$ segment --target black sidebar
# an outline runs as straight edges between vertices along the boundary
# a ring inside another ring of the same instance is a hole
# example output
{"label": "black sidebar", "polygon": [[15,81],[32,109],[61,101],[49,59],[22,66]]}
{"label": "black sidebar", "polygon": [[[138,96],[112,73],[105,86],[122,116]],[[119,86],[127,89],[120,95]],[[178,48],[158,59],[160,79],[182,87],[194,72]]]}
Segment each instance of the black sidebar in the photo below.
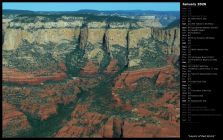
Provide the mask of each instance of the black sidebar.
{"label": "black sidebar", "polygon": [[182,0],[181,3],[181,138],[186,139],[220,139],[222,136],[220,129],[222,126],[222,104],[223,100],[221,97],[223,87],[222,76],[223,71],[222,68],[223,55],[221,49],[222,51],[222,28],[220,27],[220,23],[222,15],[221,10],[222,9],[221,5],[215,1],[199,0]]}

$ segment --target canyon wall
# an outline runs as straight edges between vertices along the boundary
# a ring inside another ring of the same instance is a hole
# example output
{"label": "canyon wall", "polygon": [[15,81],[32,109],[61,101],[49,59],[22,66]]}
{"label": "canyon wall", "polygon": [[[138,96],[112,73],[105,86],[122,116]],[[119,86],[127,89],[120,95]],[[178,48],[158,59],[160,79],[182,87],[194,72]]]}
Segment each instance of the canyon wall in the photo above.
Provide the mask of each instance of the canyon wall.
{"label": "canyon wall", "polygon": [[[110,58],[116,59],[117,55],[120,55],[120,59],[124,60],[126,65],[130,60],[131,65],[136,65],[137,59],[132,59],[131,61],[132,50],[134,51],[137,49],[142,52],[143,52],[139,45],[140,41],[145,40],[151,38],[154,40],[164,43],[161,47],[164,53],[168,55],[179,55],[180,39],[180,32],[179,27],[168,29],[158,28],[152,27],[148,27],[133,29],[128,28],[116,25],[115,27],[104,28],[100,28],[101,24],[98,24],[98,28],[93,28],[97,25],[95,22],[93,27],[89,22],[90,26],[74,28],[55,28],[27,29],[15,28],[9,27],[10,23],[4,26],[3,39],[3,50],[15,50],[23,46],[24,40],[30,44],[35,44],[38,46],[46,44],[53,43],[52,47],[56,48],[61,44],[65,43],[70,44],[70,49],[78,47],[84,50],[87,58],[91,60],[97,55],[102,54],[100,59],[95,61],[101,62],[105,53],[109,54]],[[76,40],[76,44],[71,44],[71,42]],[[21,24],[20,26],[26,26]]]}

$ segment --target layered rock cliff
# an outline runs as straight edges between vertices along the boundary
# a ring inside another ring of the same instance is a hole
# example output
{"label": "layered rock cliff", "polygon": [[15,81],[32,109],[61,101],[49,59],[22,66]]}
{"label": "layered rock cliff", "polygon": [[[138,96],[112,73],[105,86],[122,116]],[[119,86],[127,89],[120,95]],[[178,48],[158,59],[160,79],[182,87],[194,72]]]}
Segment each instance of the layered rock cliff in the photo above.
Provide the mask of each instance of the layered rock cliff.
{"label": "layered rock cliff", "polygon": [[[151,50],[157,48],[161,50],[164,55],[179,55],[179,28],[177,27],[169,29],[156,28],[152,27],[146,27],[134,29],[122,27],[117,26],[115,27],[109,27],[111,26],[106,24],[107,28],[100,28],[100,23],[97,28],[92,28],[92,26],[88,26],[91,22],[86,25],[83,24],[82,27],[74,28],[46,28],[44,27],[40,29],[22,29],[18,28],[18,29],[10,27],[10,21],[7,27],[4,28],[3,35],[3,51],[18,51],[24,47],[24,46],[29,45],[30,47],[35,46],[35,52],[43,53],[47,52],[57,61],[62,61],[73,49],[78,48],[84,51],[84,58],[93,62],[99,70],[105,58],[114,59],[118,61],[119,66],[124,66],[128,64],[129,67],[147,67],[147,65],[141,62],[143,56],[148,53],[160,53],[159,50]],[[10,64],[9,60],[3,58],[3,64],[7,66],[11,66],[14,64]],[[27,59],[27,56],[19,56],[20,59]],[[27,24],[24,23],[19,26],[24,26]],[[107,65],[107,61],[105,65]]]}

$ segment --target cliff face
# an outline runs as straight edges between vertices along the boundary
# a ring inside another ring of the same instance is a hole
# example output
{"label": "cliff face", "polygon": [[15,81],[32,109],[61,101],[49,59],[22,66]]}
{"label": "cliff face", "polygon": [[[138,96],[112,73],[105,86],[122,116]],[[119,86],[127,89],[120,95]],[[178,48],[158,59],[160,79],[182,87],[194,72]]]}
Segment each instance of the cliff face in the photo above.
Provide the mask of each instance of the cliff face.
{"label": "cliff face", "polygon": [[[50,48],[54,48],[54,52],[48,52],[53,55],[57,59],[62,54],[60,49],[61,45],[66,44],[67,49],[66,54],[70,51],[75,48],[79,48],[85,51],[85,57],[89,60],[93,61],[98,69],[107,54],[111,59],[115,59],[119,61],[119,65],[125,65],[129,63],[129,67],[136,67],[142,65],[140,60],[147,51],[148,47],[139,47],[146,44],[142,44],[143,40],[147,40],[150,39],[151,41],[146,43],[151,46],[152,41],[155,41],[155,48],[157,43],[162,43],[164,46],[159,46],[163,53],[167,55],[179,55],[179,32],[180,34],[179,28],[164,29],[158,28],[149,27],[135,29],[123,28],[118,26],[110,28],[92,28],[91,23],[90,26],[75,28],[52,28],[32,29],[34,30],[26,29],[18,29],[14,28],[6,27],[4,29],[3,51],[14,51],[24,47],[24,42],[25,42],[31,45],[34,44],[38,47],[40,46],[49,45],[50,42]],[[48,50],[42,46],[42,52],[47,52]],[[95,26],[94,27],[98,24],[94,22]],[[7,63],[6,60],[4,60],[5,64]],[[23,24],[19,25],[22,26]]]}
{"label": "cliff face", "polygon": [[28,41],[31,44],[36,42],[39,44],[46,44],[50,42],[57,43],[61,43],[65,41],[72,41],[74,37],[75,38],[78,38],[80,34],[80,29],[70,29],[66,28],[62,29],[40,29],[36,31],[23,30],[19,29],[9,29],[11,28],[5,30],[3,50],[14,50],[18,48],[24,40]]}
{"label": "cliff face", "polygon": [[84,28],[80,30],[79,41],[79,48],[84,50],[87,43],[88,37],[88,29],[86,28]]}
{"label": "cliff face", "polygon": [[[36,42],[40,44],[49,43],[47,42],[61,43],[61,41],[65,40],[72,41],[73,38],[78,38],[80,35],[80,46],[82,46],[84,42],[89,42],[93,44],[98,44],[102,43],[104,34],[105,34],[105,29],[83,28],[84,29],[78,28],[79,29],[71,28],[62,28],[54,29],[56,28],[46,29],[39,29],[34,31],[30,30],[17,29],[11,28],[7,28],[5,27],[3,31],[4,31],[4,40],[3,49],[6,50],[12,50],[18,48],[22,41],[26,40],[31,43]],[[106,40],[109,41],[111,46],[116,44],[122,46],[126,47],[127,41],[126,39],[127,31],[130,31],[129,42],[129,48],[133,48],[137,47],[137,45],[138,41],[144,38],[154,37],[154,38],[168,43],[168,45],[173,46],[179,47],[179,28],[168,29],[166,30],[157,28],[151,28],[129,29],[117,29],[113,28],[115,29],[108,29],[106,33]]]}
{"label": "cliff face", "polygon": [[[4,21],[3,32],[3,95],[4,104],[3,107],[3,128],[5,137],[20,136],[47,137],[146,137],[179,136],[179,69],[176,67],[178,62],[180,42],[180,34],[179,27],[170,28],[168,29],[160,28],[160,23],[156,20],[149,19],[143,22],[119,22],[87,21],[80,17],[63,17],[58,21],[43,21],[42,17],[30,18],[24,18],[19,17],[19,22],[11,21]],[[14,114],[7,111],[8,109],[13,111]],[[37,22],[29,22],[29,20],[35,21]]]}
{"label": "cliff face", "polygon": [[158,39],[160,41],[164,41],[168,44],[168,48],[166,53],[169,54],[174,54],[179,55],[180,53],[180,28],[178,27],[179,28],[173,27],[175,28],[165,30],[157,29],[153,29],[152,31],[152,35],[153,37]]}

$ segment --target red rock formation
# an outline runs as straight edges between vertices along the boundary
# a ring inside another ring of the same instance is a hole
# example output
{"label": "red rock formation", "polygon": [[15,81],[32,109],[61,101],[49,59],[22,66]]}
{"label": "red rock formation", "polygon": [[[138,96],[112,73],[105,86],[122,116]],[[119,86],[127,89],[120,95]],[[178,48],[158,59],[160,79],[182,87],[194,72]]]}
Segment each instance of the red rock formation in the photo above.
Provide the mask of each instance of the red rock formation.
{"label": "red rock formation", "polygon": [[137,108],[137,114],[142,117],[149,116],[150,114],[151,113],[147,110],[149,109],[143,108]]}
{"label": "red rock formation", "polygon": [[112,90],[112,96],[115,102],[115,106],[119,106],[123,103],[122,102],[118,94],[117,95],[115,90]]}
{"label": "red rock formation", "polygon": [[[42,120],[46,120],[49,117],[57,113],[56,110],[58,104],[64,104],[64,105],[68,104],[76,99],[76,95],[80,92],[80,88],[76,87],[73,80],[68,80],[67,83],[52,85],[45,85],[42,89],[37,91],[33,90],[33,86],[31,87],[11,87],[3,86],[3,90],[4,94],[7,99],[7,100],[11,100],[10,98],[8,99],[7,94],[12,94],[15,96],[19,95],[18,96],[22,95],[27,97],[19,99],[18,100],[20,104],[19,106],[21,110],[25,111],[30,113],[31,115],[40,117]],[[71,93],[68,94],[64,91],[69,88],[69,89],[72,89]],[[17,97],[13,97],[13,99],[15,98]]]}
{"label": "red rock formation", "polygon": [[121,128],[122,130],[123,121],[121,119],[113,117],[109,118],[109,119],[96,135],[100,137],[106,138],[119,137],[120,137],[122,132]]}
{"label": "red rock formation", "polygon": [[105,71],[106,74],[113,74],[117,72],[119,68],[117,65],[117,60],[113,59],[112,59],[107,67]]}
{"label": "red rock formation", "polygon": [[123,137],[128,138],[146,138],[150,137],[151,138],[168,137],[179,137],[180,135],[180,129],[179,125],[175,124],[172,123],[168,121],[164,121],[162,122],[158,125],[154,124],[150,124],[148,123],[143,125],[139,123],[135,122],[133,122],[125,121],[123,127]]}
{"label": "red rock formation", "polygon": [[170,88],[175,86],[174,82],[175,84],[175,80],[173,76],[174,75],[172,75],[168,72],[161,71],[158,76],[156,83],[157,86],[164,86],[168,88],[169,86]]}
{"label": "red rock formation", "polygon": [[[123,73],[118,77],[117,76],[115,86],[112,90],[112,96],[116,102],[112,107],[120,107],[125,110],[129,111],[133,111],[137,116],[142,117],[147,117],[152,116],[161,123],[159,124],[153,124],[146,122],[142,121],[138,122],[132,122],[127,120],[123,120],[123,121],[116,117],[112,117],[101,114],[97,112],[89,112],[89,104],[78,104],[75,109],[71,115],[71,119],[67,122],[63,122],[63,127],[59,131],[55,133],[55,137],[107,137],[109,138],[114,136],[133,137],[154,137],[179,136],[179,123],[178,123],[180,111],[179,108],[179,95],[176,90],[176,92],[165,92],[161,98],[155,98],[155,95],[152,101],[148,103],[141,103],[133,108],[129,103],[123,102],[117,93],[116,93],[119,88],[126,87],[132,90],[137,86],[137,81],[141,78],[145,77],[150,78],[154,77],[157,74],[159,74],[156,82],[157,86],[173,87],[175,86],[175,82],[173,78],[173,74],[175,73],[175,69],[171,66],[167,66],[162,68],[145,69],[134,71],[127,71]],[[21,103],[21,109],[29,112],[33,115],[38,115],[42,120],[46,120],[52,115],[57,113],[56,107],[58,103],[62,103],[67,104],[76,98],[76,94],[80,92],[79,88],[75,88],[72,86],[77,85],[82,86],[86,88],[90,87],[97,85],[100,80],[93,78],[92,79],[88,78],[75,78],[72,80],[68,80],[66,84],[60,85],[47,85],[37,94],[42,100],[46,101],[46,104],[31,103],[30,98],[24,99]],[[147,109],[150,106],[154,106],[158,108],[164,107],[167,111],[159,110],[157,112],[153,112]],[[26,73],[26,77],[30,76],[32,78],[27,78],[29,79],[38,78],[36,73]],[[72,95],[66,95],[64,91],[71,88],[74,90]],[[87,71],[90,70],[91,66],[94,63],[88,62],[91,63],[87,65]],[[32,92],[24,88],[23,90],[28,92],[25,94],[28,95]],[[93,74],[95,72],[91,72],[83,73],[82,70],[82,74]],[[15,92],[20,92],[20,89],[15,89]],[[55,76],[54,79],[59,80]],[[165,118],[170,118],[167,120],[163,119]],[[41,75],[37,75],[40,77],[43,77]],[[22,76],[18,78],[22,79]],[[174,104],[170,103],[174,101]],[[102,123],[104,120],[105,124]],[[25,81],[23,78],[23,82]],[[152,93],[156,94],[156,92]],[[17,71],[20,74],[21,73]]]}
{"label": "red rock formation", "polygon": [[88,112],[88,106],[90,105],[84,104],[85,105],[78,104],[73,112],[71,116],[71,120],[66,123],[64,127],[59,130],[56,134],[55,137],[89,137],[99,130],[96,130],[96,126],[100,125],[103,119],[106,119],[106,116],[96,112]]}
{"label": "red rock formation", "polygon": [[26,84],[24,83],[35,85],[39,84],[48,80],[59,81],[67,77],[67,75],[63,72],[52,73],[52,75],[50,76],[39,76],[33,73],[27,72],[22,72],[16,69],[12,69],[3,67],[3,81],[6,82],[12,82],[20,84]]}
{"label": "red rock formation", "polygon": [[112,138],[113,136],[113,119],[109,119],[107,122],[99,132],[97,135],[100,137],[108,138]]}
{"label": "red rock formation", "polygon": [[45,105],[40,107],[38,114],[40,116],[41,120],[44,120],[49,119],[47,118],[53,114],[56,114],[57,112],[57,110],[56,105],[51,104],[47,104]]}
{"label": "red rock formation", "polygon": [[[176,72],[175,71],[173,67],[169,65],[161,68],[159,68],[146,69],[131,71],[126,71],[124,72],[116,79],[115,88],[120,89],[118,88],[122,88],[126,85],[128,88],[133,89],[137,86],[136,81],[144,77],[151,78],[160,72],[161,74],[166,73],[169,75],[170,75]],[[166,82],[167,79],[163,78],[165,79],[157,79],[159,80],[158,83],[161,82]],[[173,81],[169,81],[170,84]]]}
{"label": "red rock formation", "polygon": [[12,137],[17,135],[17,133],[23,131],[21,130],[26,130],[30,128],[30,126],[26,116],[21,112],[16,110],[16,108],[10,104],[6,102],[3,102],[3,127],[2,125],[3,131],[3,137]]}
{"label": "red rock formation", "polygon": [[[175,137],[179,137],[179,126],[180,128],[179,119],[180,111],[179,107],[180,105],[179,100],[180,96],[179,91],[175,90],[176,89],[171,90],[173,88],[179,84],[174,80],[174,75],[176,71],[173,66],[169,65],[161,68],[146,69],[134,71],[127,71],[121,74],[116,80],[115,86],[113,89],[113,97],[115,100],[119,96],[114,96],[119,89],[124,87],[130,90],[134,90],[134,87],[137,86],[137,80],[143,77],[152,78],[156,75],[158,75],[156,82],[157,87],[162,86],[172,91],[166,92],[161,97],[157,98],[156,96],[157,92],[154,92],[152,96],[152,101],[147,103],[140,103],[136,106],[134,108],[130,106],[131,111],[141,117],[148,117],[153,116],[156,120],[160,122],[160,124],[145,123],[145,121],[143,125],[143,121],[133,122],[125,120],[123,128],[123,137]],[[149,107],[153,107],[157,109],[156,111],[149,110]],[[122,107],[126,104],[121,104]],[[122,100],[118,102],[122,103]]]}
{"label": "red rock formation", "polygon": [[98,73],[98,69],[96,65],[91,61],[88,61],[88,62],[84,68],[83,69],[82,71],[81,69],[81,74],[84,75],[86,74],[89,75],[97,74]]}

